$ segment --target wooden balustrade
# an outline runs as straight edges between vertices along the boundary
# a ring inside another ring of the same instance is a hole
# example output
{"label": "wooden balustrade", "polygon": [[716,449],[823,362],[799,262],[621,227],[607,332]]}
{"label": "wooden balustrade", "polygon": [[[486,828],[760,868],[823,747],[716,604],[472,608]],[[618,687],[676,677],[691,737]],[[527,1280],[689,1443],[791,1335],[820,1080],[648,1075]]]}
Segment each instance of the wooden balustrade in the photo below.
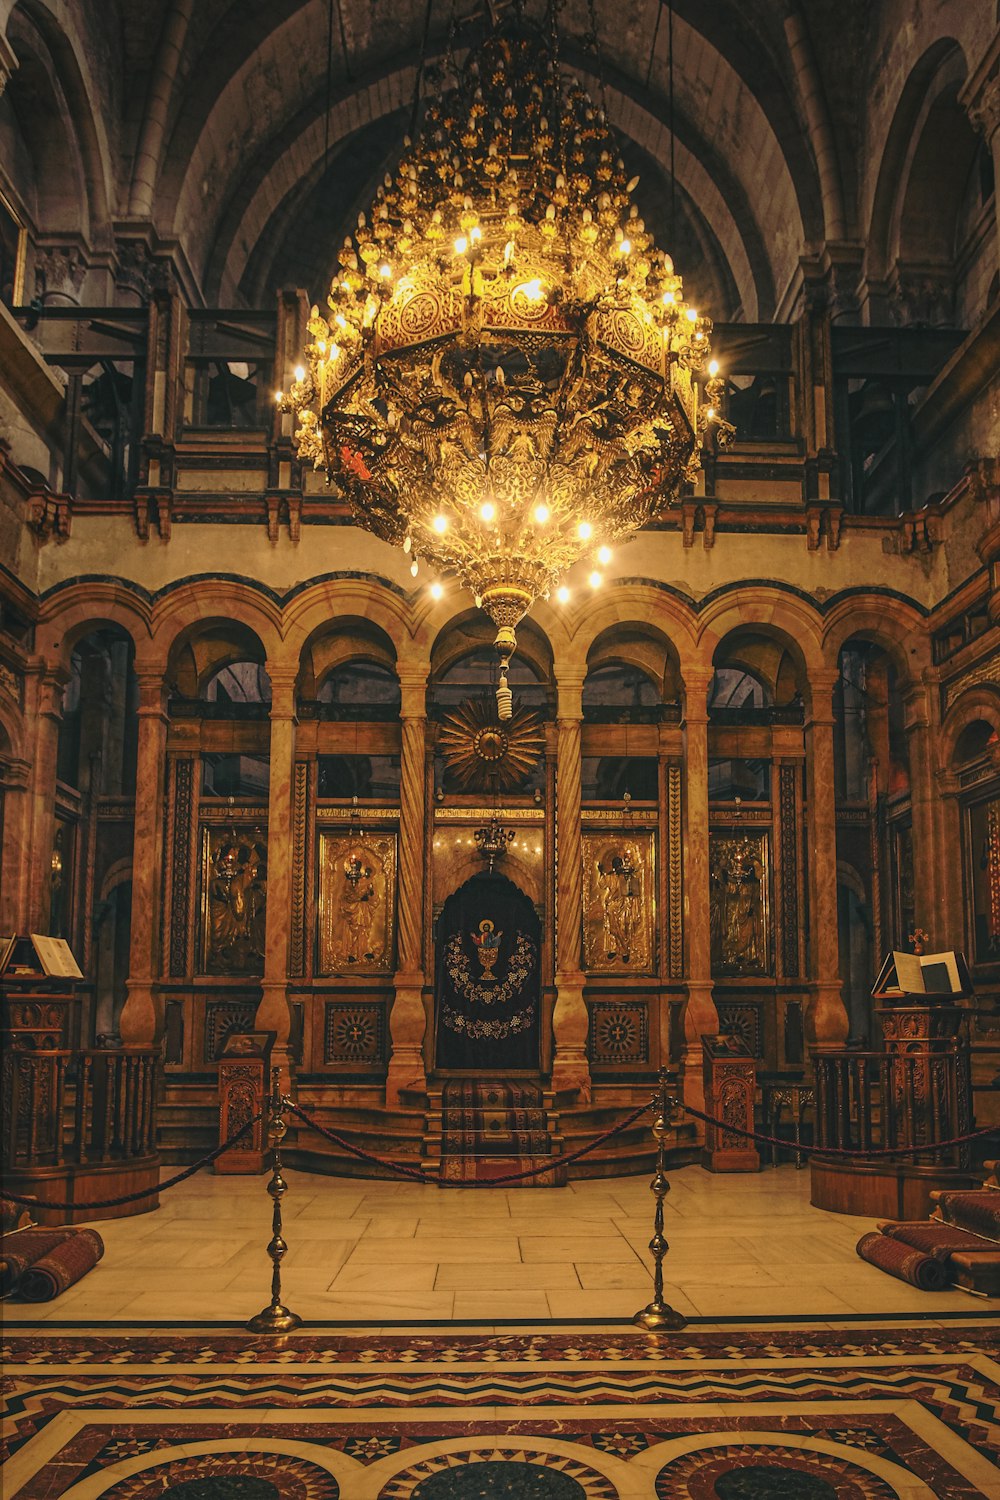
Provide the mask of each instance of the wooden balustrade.
{"label": "wooden balustrade", "polygon": [[874,1150],[925,1148],[909,1157],[912,1162],[964,1168],[969,1165],[969,1145],[933,1149],[936,1143],[953,1139],[971,1130],[968,1051],[955,1044],[946,1050],[921,1049],[910,1052],[865,1052],[850,1050],[819,1053],[814,1059],[816,1078],[816,1150],[828,1148],[857,1152],[861,1158]]}
{"label": "wooden balustrade", "polygon": [[[81,1211],[40,1213],[42,1223],[105,1217],[114,1211],[85,1212],[83,1203],[124,1194],[157,1181],[156,1130],[156,1090],[159,1049],[128,1047],[114,1050],[27,1049],[7,1052],[3,1063],[3,1106],[0,1121],[0,1146],[7,1189],[43,1200],[81,1202]],[[158,1206],[156,1195],[118,1212],[136,1213]]]}
{"label": "wooden balustrade", "polygon": [[[973,1185],[970,1144],[939,1146],[972,1130],[970,1059],[967,1040],[954,1036],[947,1038],[922,1038],[886,1051],[824,1050],[814,1054],[816,1097],[815,1154],[811,1163],[813,1205],[838,1211],[917,1219],[926,1214],[931,1188]],[[872,1154],[895,1149],[908,1153],[899,1157]],[[847,1156],[823,1156],[824,1150],[852,1153]]]}

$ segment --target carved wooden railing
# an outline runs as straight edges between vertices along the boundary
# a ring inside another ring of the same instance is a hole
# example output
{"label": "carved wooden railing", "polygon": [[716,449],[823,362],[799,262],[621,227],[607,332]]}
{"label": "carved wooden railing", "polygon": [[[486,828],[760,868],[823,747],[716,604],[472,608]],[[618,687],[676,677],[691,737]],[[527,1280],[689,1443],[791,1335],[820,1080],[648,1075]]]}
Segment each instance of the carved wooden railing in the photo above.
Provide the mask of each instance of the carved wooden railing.
{"label": "carved wooden railing", "polygon": [[19,1174],[34,1168],[123,1164],[154,1156],[156,1147],[156,1086],[159,1049],[132,1047],[113,1050],[7,1050],[3,1065],[3,1102],[0,1142],[4,1169]]}
{"label": "carved wooden railing", "polygon": [[923,1148],[898,1158],[899,1162],[966,1169],[970,1160],[968,1144],[931,1149],[939,1142],[953,1140],[971,1130],[971,1085],[968,1047],[954,1040],[948,1045],[915,1046],[913,1050],[885,1052],[846,1050],[817,1052],[814,1056],[816,1087],[816,1151],[828,1148],[856,1153],[860,1163],[868,1153],[879,1150]]}

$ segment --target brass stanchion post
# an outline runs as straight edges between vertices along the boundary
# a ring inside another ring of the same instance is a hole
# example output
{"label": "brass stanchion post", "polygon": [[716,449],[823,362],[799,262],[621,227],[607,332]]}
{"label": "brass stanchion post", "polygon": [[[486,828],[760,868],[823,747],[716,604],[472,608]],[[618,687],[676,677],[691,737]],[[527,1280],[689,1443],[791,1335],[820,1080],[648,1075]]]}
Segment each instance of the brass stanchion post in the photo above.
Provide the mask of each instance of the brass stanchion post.
{"label": "brass stanchion post", "polygon": [[653,1134],[657,1141],[657,1159],[655,1173],[650,1186],[655,1198],[654,1233],[649,1245],[654,1261],[654,1293],[652,1301],[633,1316],[633,1323],[651,1331],[684,1329],[688,1319],[663,1301],[663,1260],[669,1246],[664,1234],[664,1200],[670,1188],[665,1172],[666,1158],[666,1139],[670,1126],[674,1100],[669,1096],[667,1072],[661,1068],[659,1076],[659,1088],[651,1103],[654,1113]]}
{"label": "brass stanchion post", "polygon": [[281,1298],[281,1262],[288,1249],[282,1234],[281,1201],[287,1190],[287,1183],[282,1175],[280,1146],[287,1130],[283,1114],[286,1102],[280,1093],[280,1072],[278,1068],[272,1068],[268,1132],[272,1155],[272,1171],[267,1190],[273,1202],[272,1225],[272,1237],[267,1247],[267,1252],[272,1262],[271,1302],[245,1324],[247,1329],[256,1333],[275,1334],[287,1333],[301,1326],[302,1319],[283,1305]]}

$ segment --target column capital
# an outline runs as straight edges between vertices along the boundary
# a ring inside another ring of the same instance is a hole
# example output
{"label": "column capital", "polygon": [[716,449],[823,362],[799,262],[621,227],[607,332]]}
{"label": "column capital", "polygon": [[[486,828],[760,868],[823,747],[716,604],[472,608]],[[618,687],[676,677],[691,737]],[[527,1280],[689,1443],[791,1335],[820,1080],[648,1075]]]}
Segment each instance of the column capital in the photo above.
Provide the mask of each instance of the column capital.
{"label": "column capital", "polygon": [[580,721],[583,715],[582,694],[585,673],[560,674],[556,681],[557,697],[557,705],[556,720]]}
{"label": "column capital", "polygon": [[832,726],[834,722],[833,693],[841,675],[838,667],[825,667],[811,670],[808,677],[808,686],[809,700],[806,706],[805,723],[806,727],[827,725]]}
{"label": "column capital", "polygon": [[426,699],[427,687],[427,672],[404,672],[399,675],[401,698],[400,714],[403,720],[424,720],[427,715]]}
{"label": "column capital", "polygon": [[269,717],[273,720],[277,718],[286,719],[296,717],[296,689],[298,678],[298,669],[285,668],[268,669],[272,693]]}
{"label": "column capital", "polygon": [[962,91],[960,97],[973,127],[983,134],[987,143],[991,143],[994,136],[1000,129],[1000,50],[995,43],[987,56]]}
{"label": "column capital", "polygon": [[138,703],[137,712],[140,717],[155,716],[166,718],[166,689],[162,672],[150,672],[136,673],[138,692]]}

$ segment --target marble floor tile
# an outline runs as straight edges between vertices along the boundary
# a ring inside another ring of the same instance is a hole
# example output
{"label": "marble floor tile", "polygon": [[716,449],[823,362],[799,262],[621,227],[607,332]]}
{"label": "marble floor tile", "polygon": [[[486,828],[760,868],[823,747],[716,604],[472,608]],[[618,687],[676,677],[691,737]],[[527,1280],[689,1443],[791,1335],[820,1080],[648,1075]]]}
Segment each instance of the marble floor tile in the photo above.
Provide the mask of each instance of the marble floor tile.
{"label": "marble floor tile", "polygon": [[392,1262],[377,1264],[370,1262],[359,1262],[343,1266],[330,1277],[324,1290],[340,1293],[355,1289],[363,1292],[374,1293],[389,1288],[396,1292],[420,1292],[433,1290],[438,1269],[436,1262],[417,1265]]}
{"label": "marble floor tile", "polygon": [[630,1260],[629,1251],[622,1238],[596,1234],[591,1236],[581,1235],[568,1235],[557,1238],[549,1238],[526,1236],[520,1237],[521,1259],[526,1263],[551,1262],[573,1262],[584,1258],[594,1261]]}
{"label": "marble floor tile", "polygon": [[442,1264],[438,1266],[435,1288],[439,1290],[489,1290],[508,1291],[521,1289],[540,1290],[579,1288],[580,1284],[572,1264],[542,1263],[535,1265],[513,1264],[472,1264]]}
{"label": "marble floor tile", "polygon": [[453,1315],[456,1321],[467,1319],[471,1321],[520,1318],[549,1318],[550,1312],[547,1294],[543,1291],[496,1292],[483,1293],[463,1290],[455,1292]]}
{"label": "marble floor tile", "polygon": [[[595,1318],[620,1320],[624,1324],[630,1324],[635,1313],[651,1301],[651,1296],[640,1290],[615,1290],[602,1294],[582,1289],[578,1291],[566,1290],[551,1290],[546,1294],[552,1318],[571,1321]],[[687,1317],[696,1316],[697,1310],[682,1294],[671,1292],[667,1298],[670,1306]]]}

